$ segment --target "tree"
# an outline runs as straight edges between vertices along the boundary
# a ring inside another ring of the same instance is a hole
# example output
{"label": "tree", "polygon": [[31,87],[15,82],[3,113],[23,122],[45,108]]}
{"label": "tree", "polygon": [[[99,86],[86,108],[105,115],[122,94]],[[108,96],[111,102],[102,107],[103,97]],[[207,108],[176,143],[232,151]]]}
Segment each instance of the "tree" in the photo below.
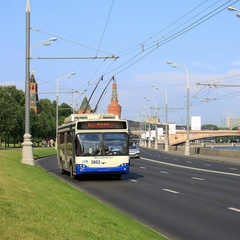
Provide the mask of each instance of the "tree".
{"label": "tree", "polygon": [[202,125],[201,129],[204,130],[219,130],[219,129],[216,125],[210,124],[204,124],[206,125]]}
{"label": "tree", "polygon": [[41,111],[39,115],[38,116],[38,126],[39,130],[37,136],[46,139],[51,138],[55,139],[55,124],[56,120],[55,115],[55,110],[53,107],[53,105],[49,99],[43,99],[39,101],[39,103]]}
{"label": "tree", "polygon": [[63,103],[59,106],[58,110],[58,114],[59,124],[60,126],[64,121],[64,119],[72,114],[72,110],[71,106],[67,105],[69,104]]}
{"label": "tree", "polygon": [[[18,142],[23,142],[24,129],[25,125],[25,93],[21,90],[17,90],[15,86],[0,86],[0,147],[3,138],[9,143],[10,141],[15,143]],[[41,99],[39,102],[40,110],[41,110],[40,114],[36,114],[33,109],[30,109],[30,133],[32,137],[33,142],[39,143],[43,139],[55,139],[56,133],[56,101],[51,102],[49,99]],[[71,108],[67,103],[62,103],[59,107],[59,124],[63,123],[65,118],[69,116],[72,112]]]}
{"label": "tree", "polygon": [[19,90],[17,90],[15,86],[0,86],[0,145],[1,143],[1,139],[4,135],[9,141],[9,139],[11,135],[15,143],[16,139],[22,139],[22,137],[24,133],[24,107],[25,99],[23,91]]}

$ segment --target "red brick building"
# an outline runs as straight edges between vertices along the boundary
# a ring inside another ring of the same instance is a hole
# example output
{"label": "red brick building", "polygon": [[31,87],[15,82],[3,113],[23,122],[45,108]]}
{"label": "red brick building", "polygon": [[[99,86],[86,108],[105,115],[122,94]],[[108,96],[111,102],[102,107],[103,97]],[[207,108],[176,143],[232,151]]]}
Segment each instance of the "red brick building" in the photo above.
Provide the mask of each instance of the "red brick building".
{"label": "red brick building", "polygon": [[40,113],[40,109],[38,95],[38,86],[35,79],[34,73],[32,73],[30,77],[30,108],[33,109],[36,114],[39,114]]}

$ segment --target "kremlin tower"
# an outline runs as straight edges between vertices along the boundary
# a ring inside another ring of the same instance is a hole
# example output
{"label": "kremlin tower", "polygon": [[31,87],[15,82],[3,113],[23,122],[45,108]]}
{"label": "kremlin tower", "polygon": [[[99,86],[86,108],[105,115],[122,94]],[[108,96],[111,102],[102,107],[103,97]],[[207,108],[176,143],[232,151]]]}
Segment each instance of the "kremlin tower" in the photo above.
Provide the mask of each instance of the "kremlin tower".
{"label": "kremlin tower", "polygon": [[33,71],[30,77],[30,108],[33,109],[36,114],[39,114],[40,112],[39,102],[38,97],[38,86],[35,79],[34,73]]}
{"label": "kremlin tower", "polygon": [[108,107],[108,113],[114,114],[118,116],[120,120],[121,116],[121,111],[122,107],[118,104],[118,102],[117,87],[115,75],[113,76],[112,93],[111,102],[109,106]]}
{"label": "kremlin tower", "polygon": [[82,113],[87,114],[91,113],[91,106],[90,106],[86,97],[87,96],[85,96],[81,105],[78,111],[78,114],[84,114]]}

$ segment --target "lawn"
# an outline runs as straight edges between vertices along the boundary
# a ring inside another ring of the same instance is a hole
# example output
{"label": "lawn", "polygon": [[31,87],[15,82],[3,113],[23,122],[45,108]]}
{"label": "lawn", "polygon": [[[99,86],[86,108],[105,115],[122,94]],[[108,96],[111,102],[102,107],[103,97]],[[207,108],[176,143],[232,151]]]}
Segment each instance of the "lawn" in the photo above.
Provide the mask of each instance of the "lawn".
{"label": "lawn", "polygon": [[[152,230],[122,213],[98,201],[82,192],[77,190],[61,180],[36,166],[32,166],[21,163],[21,149],[0,149],[0,214],[1,218],[0,225],[0,233],[1,239],[35,239],[60,239],[103,240],[130,240],[166,239],[156,232]],[[53,154],[57,154],[55,148],[34,148],[33,153],[35,158]]]}

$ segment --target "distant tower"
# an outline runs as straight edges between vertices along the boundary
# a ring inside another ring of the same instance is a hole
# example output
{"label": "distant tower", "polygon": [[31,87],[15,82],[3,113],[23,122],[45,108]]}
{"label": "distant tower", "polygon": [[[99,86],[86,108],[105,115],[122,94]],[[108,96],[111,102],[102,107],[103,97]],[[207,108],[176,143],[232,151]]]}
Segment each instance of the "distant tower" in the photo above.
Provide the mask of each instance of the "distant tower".
{"label": "distant tower", "polygon": [[82,114],[83,113],[87,114],[91,113],[91,108],[86,97],[85,96],[80,107],[78,111],[78,114]]}
{"label": "distant tower", "polygon": [[122,107],[118,104],[118,102],[117,87],[115,75],[113,76],[112,93],[111,102],[109,106],[108,107],[108,113],[109,113],[113,114],[118,115],[119,118],[121,118],[121,111]]}
{"label": "distant tower", "polygon": [[38,87],[34,76],[34,72],[33,71],[30,77],[30,108],[33,109],[36,114],[39,114],[40,113],[40,109],[38,97]]}

